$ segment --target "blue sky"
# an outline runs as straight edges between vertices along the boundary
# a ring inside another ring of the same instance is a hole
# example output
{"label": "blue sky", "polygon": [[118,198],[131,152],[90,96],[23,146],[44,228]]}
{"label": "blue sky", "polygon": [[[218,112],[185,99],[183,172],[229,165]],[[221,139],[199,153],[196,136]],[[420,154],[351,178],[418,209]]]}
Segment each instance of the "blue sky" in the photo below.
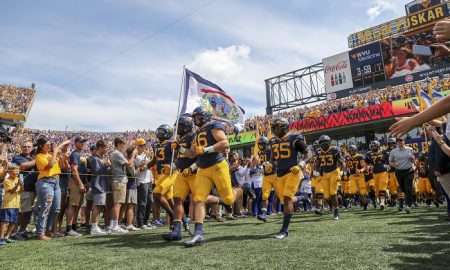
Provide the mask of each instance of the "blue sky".
{"label": "blue sky", "polygon": [[146,0],[50,1],[3,0],[0,4],[0,83],[28,86],[36,82],[37,97],[26,126],[32,128],[64,130],[67,125],[70,130],[117,131],[155,128],[161,124],[174,122],[183,65],[221,86],[226,91],[246,110],[247,116],[265,113],[265,92],[264,79],[296,69],[320,62],[322,58],[348,50],[347,39],[349,34],[404,15],[404,5],[410,1],[394,0],[219,0],[111,61],[69,84],[81,74],[117,54],[150,34],[209,2],[211,0],[157,1]]}

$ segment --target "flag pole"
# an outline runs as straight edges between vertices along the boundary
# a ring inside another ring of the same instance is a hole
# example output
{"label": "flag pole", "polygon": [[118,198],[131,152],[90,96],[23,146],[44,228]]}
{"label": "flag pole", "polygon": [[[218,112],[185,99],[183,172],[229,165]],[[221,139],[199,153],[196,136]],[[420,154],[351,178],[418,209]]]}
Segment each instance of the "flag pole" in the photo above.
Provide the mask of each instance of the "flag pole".
{"label": "flag pole", "polygon": [[[178,122],[179,118],[181,101],[183,88],[185,79],[185,65],[183,65],[183,68],[182,77],[179,95],[178,106],[176,118],[174,134],[173,135],[173,141],[177,140],[176,139],[178,128]],[[173,172],[173,164],[175,156],[175,149],[173,149],[172,152],[172,154],[170,166],[170,176],[172,176]]]}

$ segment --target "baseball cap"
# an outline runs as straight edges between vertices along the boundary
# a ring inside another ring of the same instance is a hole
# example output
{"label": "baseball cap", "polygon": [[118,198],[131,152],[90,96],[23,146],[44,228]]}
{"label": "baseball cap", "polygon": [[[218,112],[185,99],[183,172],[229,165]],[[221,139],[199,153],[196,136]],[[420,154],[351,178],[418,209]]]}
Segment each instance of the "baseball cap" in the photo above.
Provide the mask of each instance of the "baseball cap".
{"label": "baseball cap", "polygon": [[91,152],[97,150],[97,149],[96,145],[92,145],[90,148],[90,150]]}
{"label": "baseball cap", "polygon": [[82,136],[77,136],[74,141],[75,143],[82,142],[83,143],[87,141],[87,139]]}
{"label": "baseball cap", "polygon": [[146,144],[146,142],[144,138],[139,138],[135,140],[136,145],[141,146]]}

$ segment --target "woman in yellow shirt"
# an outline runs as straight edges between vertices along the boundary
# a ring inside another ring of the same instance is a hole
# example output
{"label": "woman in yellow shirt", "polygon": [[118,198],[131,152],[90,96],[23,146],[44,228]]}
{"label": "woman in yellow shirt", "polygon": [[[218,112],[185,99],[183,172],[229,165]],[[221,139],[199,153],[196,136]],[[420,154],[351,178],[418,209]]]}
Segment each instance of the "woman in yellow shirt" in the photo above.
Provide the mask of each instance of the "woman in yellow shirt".
{"label": "woman in yellow shirt", "polygon": [[[40,137],[37,142],[36,166],[39,172],[38,179],[36,186],[37,197],[40,207],[36,227],[36,232],[41,240],[50,240],[53,235],[52,229],[60,210],[61,198],[61,190],[59,184],[59,175],[61,171],[59,164],[59,157],[62,145],[55,147],[50,142],[46,137]],[[69,141],[65,141],[63,145],[71,142]]]}

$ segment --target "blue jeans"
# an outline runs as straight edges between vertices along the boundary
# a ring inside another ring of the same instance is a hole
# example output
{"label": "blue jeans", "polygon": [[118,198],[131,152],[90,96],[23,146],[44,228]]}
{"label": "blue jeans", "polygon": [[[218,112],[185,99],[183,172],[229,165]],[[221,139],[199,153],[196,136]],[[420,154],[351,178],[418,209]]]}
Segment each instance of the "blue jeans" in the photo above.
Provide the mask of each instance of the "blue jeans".
{"label": "blue jeans", "polygon": [[60,210],[61,200],[61,190],[59,184],[59,179],[51,178],[44,178],[37,181],[36,186],[37,198],[39,205],[39,210],[36,227],[36,233],[41,234],[45,232],[45,230],[51,230],[54,223],[58,215]]}
{"label": "blue jeans", "polygon": [[256,197],[253,201],[252,204],[252,212],[254,215],[258,215],[261,214],[261,204],[262,192],[262,188],[254,188],[253,184],[252,183],[252,187],[255,193]]}

